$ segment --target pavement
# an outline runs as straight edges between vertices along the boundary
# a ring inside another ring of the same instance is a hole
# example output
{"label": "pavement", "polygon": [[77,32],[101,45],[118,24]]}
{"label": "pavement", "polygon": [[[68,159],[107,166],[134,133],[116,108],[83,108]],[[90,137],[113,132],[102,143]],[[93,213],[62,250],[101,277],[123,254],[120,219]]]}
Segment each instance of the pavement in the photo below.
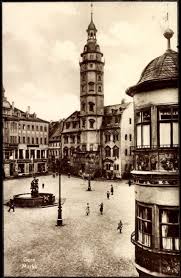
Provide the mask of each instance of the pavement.
{"label": "pavement", "polygon": [[[87,191],[88,181],[73,177],[69,178],[62,175],[61,180],[62,198],[66,199],[62,207],[63,223],[63,227],[56,227],[58,212],[57,206],[42,208],[15,208],[15,212],[8,212],[8,207],[4,205],[4,276],[23,277],[53,276],[60,277],[127,277],[139,277],[133,264],[134,260],[134,247],[130,241],[130,236],[134,229],[134,211],[135,207],[134,192],[134,186],[129,187],[126,181],[91,181],[92,191]],[[25,193],[30,192],[30,187],[31,177],[17,180],[8,180],[3,183],[4,197],[4,203],[16,194]],[[59,183],[59,177],[45,176],[39,177],[39,191],[53,193],[58,201]],[[107,199],[106,193],[110,188],[111,183],[114,188],[114,195]],[[117,225],[121,218],[123,225],[122,234],[117,229]],[[99,205],[102,201],[104,204],[104,214],[100,216]],[[90,209],[90,215],[86,217],[86,204],[89,203]],[[43,182],[45,185],[44,189],[40,188]]]}

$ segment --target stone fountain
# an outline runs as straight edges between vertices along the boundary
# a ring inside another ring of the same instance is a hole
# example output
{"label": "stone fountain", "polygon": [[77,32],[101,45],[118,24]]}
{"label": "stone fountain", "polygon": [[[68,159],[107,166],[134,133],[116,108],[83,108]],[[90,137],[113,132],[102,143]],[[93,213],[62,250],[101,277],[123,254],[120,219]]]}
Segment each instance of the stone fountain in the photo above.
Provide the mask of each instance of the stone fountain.
{"label": "stone fountain", "polygon": [[30,190],[31,188],[31,193],[26,193],[14,195],[13,199],[15,207],[39,207],[50,206],[55,204],[55,196],[51,193],[39,193],[39,188],[38,183],[39,181],[35,176],[31,183]]}

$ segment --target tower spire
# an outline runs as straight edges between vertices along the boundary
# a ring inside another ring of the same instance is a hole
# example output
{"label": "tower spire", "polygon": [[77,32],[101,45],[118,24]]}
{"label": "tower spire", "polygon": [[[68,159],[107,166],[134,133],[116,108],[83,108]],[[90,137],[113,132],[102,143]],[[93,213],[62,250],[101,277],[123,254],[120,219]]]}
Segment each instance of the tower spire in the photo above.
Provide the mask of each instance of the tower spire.
{"label": "tower spire", "polygon": [[91,21],[93,21],[93,3],[91,1]]}
{"label": "tower spire", "polygon": [[172,37],[174,33],[172,29],[169,28],[169,17],[168,8],[168,4],[167,2],[167,6],[166,21],[166,26],[167,26],[165,31],[164,32],[163,36],[164,34],[164,36],[167,40],[167,51],[171,49],[171,45],[170,40]]}

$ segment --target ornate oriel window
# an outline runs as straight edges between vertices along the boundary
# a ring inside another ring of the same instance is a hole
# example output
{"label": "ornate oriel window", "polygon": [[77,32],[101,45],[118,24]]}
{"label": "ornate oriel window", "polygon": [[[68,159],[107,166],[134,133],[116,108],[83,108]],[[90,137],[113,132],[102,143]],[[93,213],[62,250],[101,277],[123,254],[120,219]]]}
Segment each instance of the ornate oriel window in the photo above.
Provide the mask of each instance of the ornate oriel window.
{"label": "ornate oriel window", "polygon": [[151,116],[151,111],[149,107],[148,109],[143,109],[145,110],[136,112],[136,143],[137,147],[150,147],[151,138],[150,135]]}
{"label": "ornate oriel window", "polygon": [[151,247],[152,226],[152,208],[145,205],[136,203],[136,237],[138,241],[139,242],[144,245],[148,247]]}
{"label": "ornate oriel window", "polygon": [[119,148],[116,146],[114,146],[113,149],[113,157],[119,158]]}
{"label": "ornate oriel window", "polygon": [[168,107],[160,107],[158,110],[158,116],[159,130],[158,134],[159,138],[159,146],[170,145],[168,146],[178,145],[178,121],[178,107],[170,107],[166,106]]}
{"label": "ornate oriel window", "polygon": [[174,209],[164,208],[165,209],[160,209],[160,215],[159,213],[160,223],[160,248],[166,250],[179,250],[179,211],[178,209]]}
{"label": "ornate oriel window", "polygon": [[105,149],[105,156],[107,157],[111,157],[111,148],[108,146],[106,146]]}

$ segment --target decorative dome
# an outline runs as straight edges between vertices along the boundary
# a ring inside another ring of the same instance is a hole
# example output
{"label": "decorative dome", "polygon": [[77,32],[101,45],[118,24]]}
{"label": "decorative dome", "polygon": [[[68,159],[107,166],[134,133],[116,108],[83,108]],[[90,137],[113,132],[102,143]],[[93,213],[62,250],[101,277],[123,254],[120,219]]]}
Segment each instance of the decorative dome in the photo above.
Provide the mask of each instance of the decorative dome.
{"label": "decorative dome", "polygon": [[3,108],[10,109],[11,107],[10,103],[7,101],[6,97],[3,98],[3,104],[2,102],[3,106],[2,104]]}
{"label": "decorative dome", "polygon": [[177,87],[178,75],[178,54],[177,52],[170,49],[170,41],[169,41],[173,34],[173,32],[171,29],[168,29],[164,32],[164,36],[167,38],[168,42],[168,48],[164,54],[158,57],[153,60],[145,67],[137,84],[127,89],[126,93],[131,96],[132,96],[136,93],[141,91],[145,91],[168,87]]}
{"label": "decorative dome", "polygon": [[88,27],[87,31],[92,30],[97,31],[97,30],[94,23],[92,19],[91,20],[91,21]]}

